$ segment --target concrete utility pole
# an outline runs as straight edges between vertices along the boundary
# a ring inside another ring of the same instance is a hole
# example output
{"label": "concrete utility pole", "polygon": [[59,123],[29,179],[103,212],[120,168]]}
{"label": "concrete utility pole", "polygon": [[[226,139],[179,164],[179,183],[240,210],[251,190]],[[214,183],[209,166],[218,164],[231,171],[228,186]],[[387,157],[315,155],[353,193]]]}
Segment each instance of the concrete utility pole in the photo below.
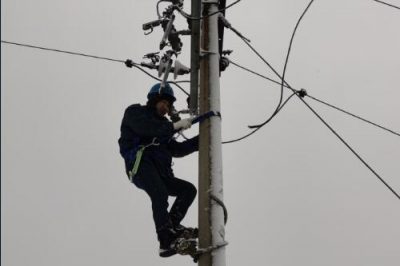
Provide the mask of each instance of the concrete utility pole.
{"label": "concrete utility pole", "polygon": [[[199,249],[206,249],[219,246],[225,242],[224,214],[223,209],[213,198],[213,197],[223,200],[222,172],[221,117],[214,116],[206,120],[200,124],[199,169]],[[203,16],[206,16],[202,21],[201,41],[200,84],[200,96],[199,100],[200,114],[210,111],[220,111],[219,61],[218,36],[218,14],[207,17],[207,15],[218,11],[218,0],[203,0]],[[199,260],[199,266],[225,266],[225,247],[220,247],[208,253],[204,253]]]}

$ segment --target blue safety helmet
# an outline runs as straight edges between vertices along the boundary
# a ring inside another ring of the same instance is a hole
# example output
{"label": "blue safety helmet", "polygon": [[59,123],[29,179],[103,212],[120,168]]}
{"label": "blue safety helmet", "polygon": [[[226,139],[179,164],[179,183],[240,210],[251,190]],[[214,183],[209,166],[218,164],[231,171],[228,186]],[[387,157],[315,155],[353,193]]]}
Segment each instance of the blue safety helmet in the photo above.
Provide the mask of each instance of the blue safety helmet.
{"label": "blue safety helmet", "polygon": [[171,104],[172,105],[176,100],[172,87],[168,84],[170,83],[165,83],[165,87],[160,90],[161,86],[161,83],[158,83],[151,87],[151,88],[147,96],[148,100],[151,100],[157,98],[164,99],[168,100]]}

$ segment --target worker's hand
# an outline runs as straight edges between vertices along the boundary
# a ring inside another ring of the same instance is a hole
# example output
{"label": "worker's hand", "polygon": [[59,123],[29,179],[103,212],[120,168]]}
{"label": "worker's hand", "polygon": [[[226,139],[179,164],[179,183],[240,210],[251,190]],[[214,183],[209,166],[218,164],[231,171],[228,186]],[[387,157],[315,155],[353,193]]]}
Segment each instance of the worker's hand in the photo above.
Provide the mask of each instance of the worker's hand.
{"label": "worker's hand", "polygon": [[183,119],[177,122],[173,123],[174,130],[185,130],[191,127],[193,118],[185,118],[187,119]]}

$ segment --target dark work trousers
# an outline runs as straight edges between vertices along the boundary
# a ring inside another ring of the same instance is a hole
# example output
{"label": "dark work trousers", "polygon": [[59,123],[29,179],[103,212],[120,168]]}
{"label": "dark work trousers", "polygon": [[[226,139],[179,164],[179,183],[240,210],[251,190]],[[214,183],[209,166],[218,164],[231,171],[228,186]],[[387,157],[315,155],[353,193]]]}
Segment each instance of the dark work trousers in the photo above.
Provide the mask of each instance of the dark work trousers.
{"label": "dark work trousers", "polygon": [[[139,188],[145,191],[150,197],[152,204],[153,217],[158,236],[160,231],[169,227],[179,225],[185,216],[190,206],[196,197],[197,191],[194,185],[189,182],[174,177],[161,174],[152,162],[148,158],[143,158],[140,165],[138,172],[133,178],[132,182]],[[168,211],[168,196],[175,196],[176,198],[169,212]]]}

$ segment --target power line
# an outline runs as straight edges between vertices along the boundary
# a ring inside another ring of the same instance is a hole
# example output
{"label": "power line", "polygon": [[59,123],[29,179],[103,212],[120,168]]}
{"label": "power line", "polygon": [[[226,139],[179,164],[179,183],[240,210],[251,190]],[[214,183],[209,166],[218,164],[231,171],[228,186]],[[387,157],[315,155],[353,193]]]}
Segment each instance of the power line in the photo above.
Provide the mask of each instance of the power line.
{"label": "power line", "polygon": [[[327,126],[330,131],[337,137],[338,137],[341,142],[365,165],[387,188],[399,199],[400,199],[399,195],[370,165],[350,146],[331,126],[303,99],[303,97],[298,94],[296,90],[291,87],[286,80],[281,77],[278,72],[274,69],[260,53],[250,44],[248,40],[237,34],[256,55],[281,79],[282,83],[282,89],[284,84],[297,95],[300,100],[313,112],[313,114],[317,116],[325,126]],[[309,4],[305,11],[308,11]],[[267,119],[266,123],[270,122]],[[275,115],[273,114],[270,118],[271,118]],[[251,132],[252,135],[255,131]],[[314,0],[311,0],[311,4]],[[303,16],[305,12],[303,12]]]}
{"label": "power line", "polygon": [[[229,27],[234,33],[242,39],[261,60],[279,77],[281,78],[282,82],[277,82],[253,71],[245,68],[233,62],[233,64],[254,74],[258,75],[278,84],[281,85],[281,90],[279,102],[277,106],[272,114],[268,119],[259,125],[249,126],[249,128],[254,128],[254,130],[242,137],[232,140],[228,141],[224,141],[223,144],[226,144],[236,142],[246,138],[250,136],[256,132],[272,120],[283,107],[294,95],[298,94],[299,91],[292,89],[287,83],[287,87],[283,84],[285,83],[284,76],[281,77],[280,75],[264,57],[251,45],[249,40],[245,38],[236,30],[231,27]],[[314,0],[312,0],[308,5],[304,11],[296,24],[295,28],[293,32],[285,62],[284,73],[285,73],[286,68],[289,58],[289,56],[294,36],[300,22],[308,10],[310,6]],[[284,103],[282,103],[283,99],[283,88],[286,87],[292,90],[293,94],[288,97]],[[298,95],[300,97],[304,97],[302,96]]]}
{"label": "power line", "polygon": [[392,4],[387,3],[382,1],[376,0],[371,0],[379,3],[380,3],[384,5],[388,5],[387,6],[395,8],[400,10],[400,7],[396,6]]}
{"label": "power line", "polygon": [[[248,47],[268,66],[279,78],[281,76],[266,59],[253,47],[247,39],[240,35],[235,31],[234,31],[239,38],[243,40]],[[279,102],[277,106],[271,116],[264,122],[258,125],[253,126],[249,126],[249,128],[260,128],[270,121],[276,114],[277,113],[282,102],[283,96],[283,92],[281,89],[281,93]],[[295,92],[293,89],[291,90],[294,92]],[[291,87],[289,86],[288,86],[289,88]],[[253,131],[256,132],[256,131],[257,130]]]}
{"label": "power line", "polygon": [[[128,66],[134,67],[138,69],[150,77],[156,80],[161,82],[162,80],[149,73],[149,72],[143,69],[140,64],[128,59],[128,60],[123,60],[105,57],[87,54],[79,52],[75,52],[57,49],[38,46],[27,44],[12,42],[1,40],[1,44],[2,43],[13,45],[30,48],[61,53],[78,56],[82,56],[85,57],[114,62],[123,63],[127,66],[127,61],[129,61],[130,65]],[[181,91],[187,95],[189,95],[189,93],[181,86],[177,83],[186,83],[191,81],[182,80],[184,81],[167,81],[172,84],[173,84],[178,87]]]}
{"label": "power line", "polygon": [[[259,57],[260,58],[267,64],[270,68],[281,80],[281,90],[279,103],[273,114],[267,120],[262,123],[257,125],[249,126],[249,128],[256,128],[261,127],[268,123],[275,114],[278,111],[283,99],[283,95],[285,79],[285,75],[288,62],[295,34],[296,34],[298,27],[303,18],[308,11],[310,7],[314,0],[311,0],[299,18],[297,22],[293,31],[289,45],[288,51],[286,57],[284,67],[283,74],[281,77],[279,74],[261,55],[261,54],[256,51],[250,44],[248,40],[244,38],[240,35],[238,35]],[[292,89],[287,83],[287,87],[291,89],[296,94],[296,90]]]}
{"label": "power line", "polygon": [[[260,127],[258,127],[249,133],[241,137],[231,140],[227,141],[223,141],[222,144],[228,144],[240,141],[252,135],[256,132],[262,128]],[[278,110],[267,120],[267,123],[273,119],[282,109],[288,102],[296,93],[294,93],[288,97],[280,106]]]}
{"label": "power line", "polygon": [[[243,40],[246,45],[267,65],[282,81],[285,85],[285,87],[291,90],[292,90],[292,92],[296,94],[298,92],[289,85],[286,80],[283,80],[279,73],[277,71],[250,43],[247,39],[240,35],[235,31],[234,31],[239,38]],[[249,126],[249,128],[256,128],[258,129],[262,127],[268,123],[276,114],[279,110],[282,101],[283,93],[282,88],[281,91],[281,96],[279,104],[275,110],[269,118],[264,122],[258,125],[253,126]],[[251,134],[255,133],[258,130],[254,130]],[[274,82],[280,84],[282,83],[280,82]],[[264,75],[257,74],[257,75],[262,76]],[[268,78],[266,79],[270,80],[272,79]]]}
{"label": "power line", "polygon": [[[233,61],[229,58],[228,61],[237,67],[242,69],[248,72],[258,76],[262,78],[270,81],[278,85],[281,85],[281,82],[274,80],[273,79],[261,74],[239,64]],[[284,87],[288,88],[285,84]]]}
{"label": "power line", "polygon": [[[315,110],[301,97],[297,94],[296,94],[301,101],[322,121],[324,125],[328,127],[328,128],[335,136],[339,138],[339,140],[357,157],[374,175],[392,192],[399,200],[400,198],[400,197],[398,193],[378,174],[359,154],[335,131]],[[293,90],[291,87],[289,88]],[[287,85],[286,81],[285,82]]]}
{"label": "power line", "polygon": [[[345,146],[350,149],[350,150],[367,168],[385,185],[399,200],[400,198],[399,194],[396,193],[386,182],[365,160],[347,143],[328,123],[300,96],[296,93],[293,94],[296,94],[299,98],[314,114],[330,129],[332,133],[334,133]],[[283,80],[287,87],[288,88],[294,92],[298,92],[294,89],[288,84],[286,80]],[[245,41],[251,49],[255,51],[256,54],[259,54],[252,46]],[[248,136],[244,136],[242,139],[249,136],[254,133],[255,133],[256,129],[254,131],[248,134]],[[262,58],[264,62],[264,60],[267,61],[263,58]],[[236,141],[240,140],[239,138],[238,140],[234,140]],[[258,129],[261,127],[257,128]]]}
{"label": "power line", "polygon": [[314,100],[330,107],[342,112],[360,120],[365,122],[382,129],[395,135],[400,136],[400,133],[398,133],[392,130],[375,123],[359,116],[351,113],[341,108],[340,108],[328,103],[314,97],[310,95],[306,95],[310,98]]}
{"label": "power line", "polygon": [[42,47],[40,46],[36,46],[28,44],[24,44],[20,43],[12,42],[1,40],[1,43],[9,44],[14,45],[31,48],[43,50],[50,51],[67,54],[79,56],[82,56],[97,59],[105,60],[114,62],[125,63],[125,60],[122,60],[104,57],[86,54],[84,53],[68,51],[51,48]]}
{"label": "power line", "polygon": [[330,125],[312,108],[305,100],[300,97],[300,99],[314,114],[319,120],[323,122],[323,123],[333,134],[337,136],[342,143],[363,163],[386,187],[400,200],[400,195],[382,178],[365,160],[347,143]]}
{"label": "power line", "polygon": [[[386,127],[380,125],[367,119],[355,114],[345,110],[344,109],[331,104],[326,102],[311,95],[307,93],[307,97],[325,105],[332,108],[351,116],[365,122],[382,129],[395,135],[400,136],[400,133],[397,132]],[[276,84],[281,85],[281,83],[257,72],[252,70],[237,63],[229,59],[230,63],[231,63],[239,68],[269,81]],[[285,88],[289,88],[288,86],[284,85]]]}
{"label": "power line", "polygon": [[[278,74],[276,70],[253,48],[247,40],[239,36],[258,56],[264,61],[281,80],[283,82],[279,82],[265,76],[247,68],[240,65],[230,60],[231,64],[232,63],[236,66],[251,73],[261,77],[270,81],[274,83],[279,84],[283,87],[290,88],[293,92],[294,90],[285,80],[284,75],[286,71],[290,53],[294,37],[299,24],[313,2],[315,0],[311,0],[297,22],[295,28],[293,32],[288,51],[285,63],[284,71],[282,77]],[[357,115],[351,113],[343,109],[330,104],[316,98],[312,96],[307,94],[306,96],[310,97],[312,99],[331,107],[342,112],[352,116],[370,124],[380,128],[396,135],[400,136],[400,134],[394,131],[363,118]]]}
{"label": "power line", "polygon": [[[343,144],[348,148],[349,148],[352,153],[370,170],[387,188],[399,199],[400,199],[400,197],[393,188],[389,186],[383,178],[358,154],[341,136],[316,112],[304,99],[297,94],[296,94],[299,98],[326,126],[330,129],[332,133],[336,135]],[[258,55],[259,55],[258,51],[253,48],[250,44],[245,41],[248,46]],[[295,91],[287,82],[288,81],[284,80],[283,81],[290,90]],[[254,134],[256,130],[255,130],[249,134],[248,135]],[[275,72],[276,72],[272,67],[271,69]],[[262,58],[264,62],[264,60],[267,61],[263,58]]]}
{"label": "power line", "polygon": [[165,2],[167,1],[165,0],[159,0],[156,5],[156,10],[158,18],[161,19],[162,17],[160,13],[159,8],[160,3]]}
{"label": "power line", "polygon": [[299,25],[300,25],[300,23],[309,9],[314,0],[311,0],[297,21],[297,22],[291,36],[287,53],[284,65],[284,67],[281,79],[281,92],[283,95],[284,83],[285,77],[289,60],[294,39],[295,36]]}

